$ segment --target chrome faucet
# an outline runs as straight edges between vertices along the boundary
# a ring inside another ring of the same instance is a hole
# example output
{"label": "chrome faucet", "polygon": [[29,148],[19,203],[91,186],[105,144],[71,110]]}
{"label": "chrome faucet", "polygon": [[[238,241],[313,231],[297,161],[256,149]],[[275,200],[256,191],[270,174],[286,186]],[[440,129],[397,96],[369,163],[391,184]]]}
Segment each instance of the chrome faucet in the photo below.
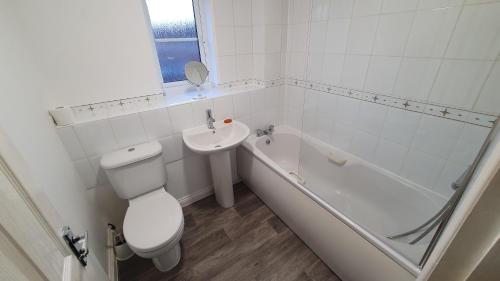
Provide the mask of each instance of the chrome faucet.
{"label": "chrome faucet", "polygon": [[271,136],[274,131],[274,127],[276,126],[272,125],[269,125],[267,129],[257,129],[256,134],[257,132],[257,137],[260,137],[266,135]]}
{"label": "chrome faucet", "polygon": [[207,109],[206,111],[207,115],[207,125],[208,129],[215,129],[214,125],[212,124],[216,121],[215,120],[212,116],[212,112],[211,109]]}

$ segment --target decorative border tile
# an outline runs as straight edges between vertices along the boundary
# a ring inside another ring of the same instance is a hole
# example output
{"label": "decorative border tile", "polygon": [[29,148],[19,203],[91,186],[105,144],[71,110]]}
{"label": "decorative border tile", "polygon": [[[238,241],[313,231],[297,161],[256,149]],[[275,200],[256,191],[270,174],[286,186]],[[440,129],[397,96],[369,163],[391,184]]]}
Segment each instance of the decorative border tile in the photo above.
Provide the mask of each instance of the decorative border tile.
{"label": "decorative border tile", "polygon": [[[155,95],[150,95],[117,100],[99,103],[90,104],[78,106],[73,106],[72,109],[77,122],[84,122],[127,114],[158,107],[164,104],[165,100],[165,94],[157,94]],[[268,80],[264,80],[250,79],[234,81],[216,85],[219,89],[228,89],[237,87],[252,86],[267,88],[280,86],[285,84],[285,79],[279,78],[280,79]]]}
{"label": "decorative border tile", "polygon": [[352,98],[369,102],[416,112],[436,116],[442,118],[449,119],[481,126],[491,128],[497,119],[497,116],[466,110],[414,100],[373,93],[352,89],[303,80],[293,79],[286,79],[286,85],[295,86],[304,88]]}
{"label": "decorative border tile", "polygon": [[[254,86],[266,88],[288,85],[304,88],[347,97],[401,109],[425,114],[491,128],[498,118],[493,115],[486,114],[429,103],[363,91],[310,81],[286,78],[278,78],[280,79],[268,80],[248,79],[244,80],[234,81],[217,85],[218,88],[227,89],[235,87]],[[75,118],[78,122],[83,122],[131,113],[160,106],[164,103],[165,94],[150,95],[105,102],[72,107]]]}
{"label": "decorative border tile", "polygon": [[155,108],[164,103],[164,94],[158,94],[154,95],[151,95],[117,100],[106,102],[90,104],[71,107],[75,118],[78,122],[82,122],[95,120],[110,117],[126,114],[147,109]]}
{"label": "decorative border tile", "polygon": [[285,79],[283,78],[277,78],[279,79],[267,80],[250,79],[234,81],[218,84],[217,85],[218,88],[229,88],[245,86],[258,86],[267,88],[272,87],[280,86],[285,84]]}

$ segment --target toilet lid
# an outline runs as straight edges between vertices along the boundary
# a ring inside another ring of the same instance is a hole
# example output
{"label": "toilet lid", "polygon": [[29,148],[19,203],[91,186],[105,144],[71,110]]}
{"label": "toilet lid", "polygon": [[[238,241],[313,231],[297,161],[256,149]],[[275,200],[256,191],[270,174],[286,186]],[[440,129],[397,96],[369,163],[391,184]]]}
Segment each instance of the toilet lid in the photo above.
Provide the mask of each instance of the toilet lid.
{"label": "toilet lid", "polygon": [[130,204],[125,216],[123,228],[124,235],[131,248],[141,252],[148,252],[156,250],[166,245],[172,240],[176,238],[178,231],[182,228],[183,220],[183,215],[181,207],[177,200],[162,188],[160,189],[130,200]]}

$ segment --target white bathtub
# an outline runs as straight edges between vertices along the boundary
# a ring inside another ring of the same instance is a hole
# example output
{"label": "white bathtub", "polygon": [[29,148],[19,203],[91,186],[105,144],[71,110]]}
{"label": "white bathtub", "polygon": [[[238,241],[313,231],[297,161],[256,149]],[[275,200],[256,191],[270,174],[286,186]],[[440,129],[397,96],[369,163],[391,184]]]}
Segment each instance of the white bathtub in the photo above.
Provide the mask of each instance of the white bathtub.
{"label": "white bathtub", "polygon": [[[414,280],[419,273],[418,262],[426,248],[430,237],[412,246],[405,241],[389,240],[386,236],[397,234],[416,227],[434,214],[446,201],[440,195],[411,183],[372,164],[314,139],[300,134],[295,130],[285,126],[279,126],[271,138],[251,135],[238,150],[238,169],[240,176],[254,192],[324,260],[344,280],[395,281]],[[327,156],[331,151],[348,161],[344,166],[337,165],[328,160]],[[305,184],[289,172],[297,173],[305,179]]]}

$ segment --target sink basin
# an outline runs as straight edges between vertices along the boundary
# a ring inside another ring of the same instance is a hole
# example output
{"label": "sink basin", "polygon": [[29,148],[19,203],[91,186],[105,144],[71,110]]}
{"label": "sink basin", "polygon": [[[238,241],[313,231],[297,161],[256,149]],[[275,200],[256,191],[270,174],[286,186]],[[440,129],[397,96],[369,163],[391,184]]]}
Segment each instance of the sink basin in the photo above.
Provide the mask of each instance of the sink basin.
{"label": "sink basin", "polygon": [[246,125],[238,121],[234,121],[229,124],[225,124],[222,122],[214,122],[215,129],[208,129],[206,125],[201,126],[183,131],[183,139],[187,147],[191,149],[191,150],[200,154],[209,154],[231,149],[239,145],[249,136],[250,130]]}
{"label": "sink basin", "polygon": [[214,122],[215,129],[208,129],[207,125],[185,130],[183,132],[183,139],[186,146],[195,152],[201,154],[208,154],[212,173],[212,179],[215,196],[218,203],[225,208],[231,208],[234,204],[234,200],[232,170],[230,150],[240,144],[249,136],[250,132],[249,127],[239,121],[234,121],[228,124],[221,122]]}

